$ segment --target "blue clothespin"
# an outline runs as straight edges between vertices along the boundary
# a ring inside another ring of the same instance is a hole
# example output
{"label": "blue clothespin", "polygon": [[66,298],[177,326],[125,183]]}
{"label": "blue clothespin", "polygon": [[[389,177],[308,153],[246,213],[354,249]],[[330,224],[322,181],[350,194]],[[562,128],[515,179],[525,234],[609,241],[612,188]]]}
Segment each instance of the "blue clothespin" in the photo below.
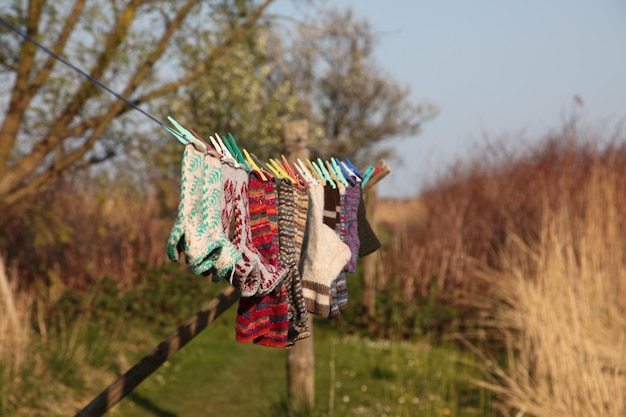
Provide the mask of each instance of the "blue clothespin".
{"label": "blue clothespin", "polygon": [[354,165],[349,159],[345,159],[343,162],[352,170],[355,175],[361,179],[363,179],[363,175]]}
{"label": "blue clothespin", "polygon": [[360,177],[350,168],[348,166],[344,161],[340,161],[340,165],[346,177],[351,181],[352,185],[356,185],[357,183],[362,181]]}

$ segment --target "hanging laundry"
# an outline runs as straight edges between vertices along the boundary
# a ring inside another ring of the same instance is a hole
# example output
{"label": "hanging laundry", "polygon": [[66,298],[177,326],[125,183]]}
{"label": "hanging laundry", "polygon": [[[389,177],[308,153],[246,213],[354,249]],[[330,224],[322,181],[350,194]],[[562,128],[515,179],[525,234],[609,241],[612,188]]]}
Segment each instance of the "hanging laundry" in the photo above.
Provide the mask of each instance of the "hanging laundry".
{"label": "hanging laundry", "polygon": [[303,254],[300,265],[300,270],[303,282],[304,296],[308,311],[327,318],[330,311],[330,288],[333,281],[350,259],[350,248],[343,243],[337,234],[322,221],[324,208],[323,204],[324,198],[324,188],[320,185],[312,185],[309,191],[309,211],[303,249]]}
{"label": "hanging laundry", "polygon": [[[226,276],[240,258],[240,255],[233,244],[227,239],[219,226],[220,222],[219,203],[222,187],[221,177],[222,173],[219,161],[210,155],[200,153],[191,145],[187,145],[183,155],[181,179],[181,196],[178,209],[178,216],[168,238],[167,251],[169,259],[173,261],[178,261],[180,252],[184,252],[191,271],[197,274],[203,274],[213,268],[219,276]],[[215,264],[219,258],[220,262],[216,268]]]}
{"label": "hanging laundry", "polygon": [[181,142],[186,143],[181,169],[181,198],[177,217],[169,237],[167,247],[168,257],[176,262],[183,252],[192,273],[211,276],[214,281],[226,280],[241,291],[235,327],[236,340],[274,347],[291,347],[298,340],[309,337],[308,314],[336,318],[348,304],[346,272],[356,272],[356,259],[378,249],[380,244],[367,219],[361,190],[364,178],[374,183],[380,180],[381,169],[370,166],[365,176],[360,176],[349,161],[323,161],[290,163],[284,156],[264,164],[245,150],[240,151],[231,135],[224,139],[211,137],[211,145],[194,134],[195,141],[187,140],[188,130],[175,123],[182,136],[172,130]]}
{"label": "hanging laundry", "polygon": [[[288,332],[288,301],[285,283],[289,270],[283,267],[282,280],[274,290],[265,295],[250,297],[242,297],[239,301],[236,322],[236,339],[241,342],[252,341],[257,344],[276,347],[286,347]],[[263,259],[270,267],[279,268],[278,255],[279,251],[278,242],[278,225],[272,226],[268,212],[277,213],[274,185],[268,181],[263,181],[255,173],[251,173],[248,179],[248,194],[252,244],[257,248]],[[273,197],[266,200],[266,192]],[[272,218],[277,219],[274,213]],[[265,183],[270,183],[268,187]]]}
{"label": "hanging laundry", "polygon": [[310,331],[307,324],[308,314],[304,298],[301,278],[298,269],[299,252],[301,248],[302,235],[297,242],[296,210],[301,210],[298,206],[296,187],[287,181],[281,179],[278,186],[278,221],[280,244],[280,265],[289,270],[284,280],[289,309],[288,315],[289,327],[287,344],[292,346],[295,341],[310,336]]}

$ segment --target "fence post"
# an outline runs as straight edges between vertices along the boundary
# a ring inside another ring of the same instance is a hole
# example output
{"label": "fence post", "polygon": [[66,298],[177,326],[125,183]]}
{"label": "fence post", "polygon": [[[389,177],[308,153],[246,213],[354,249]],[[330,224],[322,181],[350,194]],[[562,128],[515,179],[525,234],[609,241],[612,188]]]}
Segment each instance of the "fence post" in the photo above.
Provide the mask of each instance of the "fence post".
{"label": "fence post", "polygon": [[[299,340],[291,349],[287,350],[286,366],[287,374],[287,403],[289,414],[293,415],[294,410],[310,410],[314,407],[315,391],[315,376],[314,372],[315,364],[313,340],[313,317],[309,314],[308,325],[311,331],[311,336],[305,339]],[[297,120],[284,124],[284,152],[289,160],[309,158],[308,139],[308,120]]]}

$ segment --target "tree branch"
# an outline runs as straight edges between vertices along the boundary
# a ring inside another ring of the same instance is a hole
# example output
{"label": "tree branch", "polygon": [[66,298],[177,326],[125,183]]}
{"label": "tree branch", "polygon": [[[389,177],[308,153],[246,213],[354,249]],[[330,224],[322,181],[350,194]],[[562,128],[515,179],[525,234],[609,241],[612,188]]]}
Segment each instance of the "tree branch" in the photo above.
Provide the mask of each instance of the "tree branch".
{"label": "tree branch", "polygon": [[[85,79],[77,92],[51,128],[49,136],[37,144],[29,154],[25,156],[7,173],[5,165],[5,175],[0,178],[0,200],[21,183],[28,175],[32,173],[48,154],[61,145],[64,137],[63,132],[89,98],[93,97],[97,87],[91,80]],[[100,78],[110,63],[115,51],[126,35],[133,21],[136,11],[142,0],[131,0],[117,18],[114,26],[96,63],[90,72],[93,78]],[[17,132],[21,119],[21,115],[16,121],[17,125],[13,126],[3,126],[2,131]],[[0,141],[0,164],[5,164],[8,159],[9,149],[6,155],[2,155],[2,145]],[[6,120],[13,120],[14,116],[10,111]],[[32,63],[36,51],[32,50],[30,58]],[[0,165],[0,174],[2,174],[2,165]],[[29,41],[23,43],[31,45]]]}
{"label": "tree branch", "polygon": [[[75,27],[84,8],[86,0],[77,0],[65,23],[62,31],[56,43],[51,49],[54,53],[59,54],[63,51],[68,39]],[[49,56],[46,62],[34,79],[30,87],[28,94],[30,98],[34,97],[41,86],[47,79],[51,71],[56,60],[53,56]]]}
{"label": "tree branch", "polygon": [[[0,130],[7,133],[0,142],[0,178],[4,178],[7,170],[7,165],[9,156],[14,146],[18,131],[24,114],[28,106],[30,99],[27,95],[31,71],[34,66],[35,55],[37,47],[30,42],[23,41],[21,44],[15,84],[12,91],[6,116]],[[26,25],[26,32],[31,37],[37,37],[39,22],[44,4],[44,0],[33,0],[29,2],[28,15]],[[2,195],[3,186],[0,183],[0,195]]]}
{"label": "tree branch", "polygon": [[195,69],[179,80],[166,85],[159,89],[151,92],[137,99],[136,103],[143,103],[170,93],[194,80],[209,69],[217,59],[224,55],[232,45],[236,42],[256,23],[263,13],[263,11],[275,0],[265,0],[262,4],[249,15],[245,22],[235,29],[233,31],[227,40],[219,47],[213,50],[206,60],[199,63]]}
{"label": "tree branch", "polygon": [[[85,80],[71,101],[51,128],[48,136],[36,145],[32,151],[7,172],[6,163],[15,138],[4,155],[0,154],[0,171],[4,166],[4,175],[0,175],[0,201],[11,204],[26,196],[34,193],[51,182],[80,160],[94,145],[114,119],[130,110],[123,101],[113,101],[104,116],[84,121],[70,128],[70,124],[84,105],[94,94],[96,87],[91,80]],[[136,104],[144,103],[174,91],[178,88],[194,80],[210,67],[257,22],[265,9],[275,0],[266,0],[251,13],[241,25],[234,29],[226,41],[219,47],[213,50],[207,59],[202,62],[192,71],[180,80],[166,85],[135,100]],[[143,63],[132,76],[122,94],[125,97],[130,97],[165,51],[172,36],[199,0],[188,0],[184,7],[179,10],[176,18],[171,21],[162,37]],[[137,8],[143,0],[132,0],[120,14],[96,63],[90,73],[96,79],[100,78],[111,62],[117,48],[122,42],[133,20]],[[62,145],[65,138],[86,133],[89,129],[93,129],[84,144],[69,154],[60,154],[56,162],[47,170],[35,176],[25,184],[21,184],[27,176],[33,173],[49,154]],[[15,118],[16,125],[7,127],[6,118],[2,131],[17,132],[21,121],[21,117]],[[65,42],[64,32],[57,43],[58,46]],[[78,0],[74,10],[79,10],[82,0]],[[35,49],[28,56],[33,63]],[[23,80],[28,81],[27,73]],[[27,41],[22,47],[30,45]],[[32,4],[42,0],[33,0]],[[42,72],[38,76],[45,78]],[[0,143],[1,152],[3,142]]]}

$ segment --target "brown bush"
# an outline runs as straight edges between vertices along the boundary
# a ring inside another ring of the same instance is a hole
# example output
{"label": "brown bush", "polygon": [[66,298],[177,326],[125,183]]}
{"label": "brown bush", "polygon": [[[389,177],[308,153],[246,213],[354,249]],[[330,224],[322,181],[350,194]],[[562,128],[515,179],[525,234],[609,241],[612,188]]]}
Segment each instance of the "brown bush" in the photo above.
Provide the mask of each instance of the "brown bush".
{"label": "brown bush", "polygon": [[[419,223],[394,230],[382,254],[385,273],[381,277],[381,287],[391,277],[396,277],[403,297],[407,300],[420,300],[435,291],[440,302],[456,307],[464,319],[473,319],[472,315],[492,314],[477,307],[479,300],[488,300],[489,286],[483,281],[475,279],[477,272],[487,268],[502,270],[501,253],[507,249],[513,236],[531,247],[539,242],[547,213],[567,207],[574,235],[582,233],[579,228],[589,209],[589,183],[597,172],[608,173],[622,180],[609,183],[617,207],[626,207],[626,145],[617,142],[601,147],[602,138],[590,137],[585,141],[569,126],[558,134],[550,136],[539,146],[529,150],[523,155],[512,156],[504,152],[491,151],[465,165],[458,165],[451,172],[424,191],[419,199],[424,215]],[[626,243],[624,216],[616,217],[611,229]]]}
{"label": "brown bush", "polygon": [[165,261],[165,243],[172,220],[169,215],[172,208],[165,206],[155,193],[125,189],[120,185],[98,190],[89,189],[86,181],[60,182],[53,188],[4,214],[0,220],[0,250],[10,262],[17,263],[22,286],[30,286],[34,284],[52,293],[64,287],[84,288],[104,276],[108,276],[119,282],[122,288],[130,286],[142,268],[158,265]]}

